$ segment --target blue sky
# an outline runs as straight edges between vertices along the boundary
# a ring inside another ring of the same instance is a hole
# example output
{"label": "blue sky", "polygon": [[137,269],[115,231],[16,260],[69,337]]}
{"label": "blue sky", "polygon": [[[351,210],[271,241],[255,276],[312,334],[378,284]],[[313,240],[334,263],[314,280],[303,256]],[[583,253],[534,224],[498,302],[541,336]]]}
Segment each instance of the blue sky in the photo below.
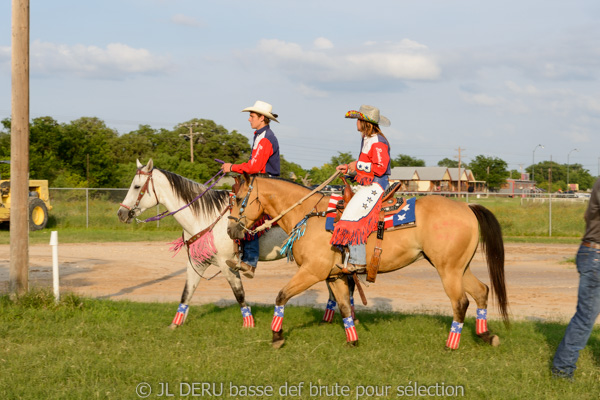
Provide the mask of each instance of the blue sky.
{"label": "blue sky", "polygon": [[[466,163],[479,154],[504,159],[512,170],[551,158],[558,163],[580,163],[596,176],[600,165],[600,3],[596,0],[507,0],[500,2],[467,0],[375,1],[246,1],[228,0],[210,1],[173,0],[31,1],[31,118],[49,115],[63,123],[85,116],[97,116],[122,134],[136,129],[141,124],[168,129],[193,118],[205,118],[250,137],[252,132],[242,109],[261,99],[272,104],[281,124],[272,123],[285,158],[306,168],[323,165],[340,151],[357,155],[360,140],[353,121],[344,119],[344,113],[363,104],[375,105],[391,120],[391,127],[383,129],[391,144],[393,157],[400,153],[423,159],[431,167],[444,158],[457,159],[459,147]],[[0,120],[10,116],[10,91],[11,1],[0,2],[0,100]]]}

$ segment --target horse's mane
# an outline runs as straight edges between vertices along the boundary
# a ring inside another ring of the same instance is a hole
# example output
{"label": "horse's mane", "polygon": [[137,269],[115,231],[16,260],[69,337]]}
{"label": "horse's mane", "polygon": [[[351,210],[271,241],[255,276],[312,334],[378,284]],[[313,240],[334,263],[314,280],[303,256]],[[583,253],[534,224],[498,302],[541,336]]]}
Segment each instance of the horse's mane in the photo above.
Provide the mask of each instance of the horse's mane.
{"label": "horse's mane", "polygon": [[[165,175],[176,195],[187,204],[189,203],[201,193],[208,189],[203,185],[189,179],[168,171],[156,168]],[[228,204],[229,198],[228,192],[224,190],[209,190],[196,201],[190,205],[195,214],[202,212],[206,217],[215,212],[221,212],[224,207]]]}

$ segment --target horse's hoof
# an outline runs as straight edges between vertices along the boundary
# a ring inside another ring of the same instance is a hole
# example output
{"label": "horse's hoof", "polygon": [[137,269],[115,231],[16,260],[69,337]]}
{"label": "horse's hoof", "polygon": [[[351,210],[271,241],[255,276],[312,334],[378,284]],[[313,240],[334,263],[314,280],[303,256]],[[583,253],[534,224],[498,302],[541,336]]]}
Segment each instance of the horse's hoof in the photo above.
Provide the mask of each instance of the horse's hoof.
{"label": "horse's hoof", "polygon": [[169,329],[174,330],[176,330],[179,326],[179,325],[171,323],[169,326]]}
{"label": "horse's hoof", "polygon": [[491,346],[496,347],[500,345],[500,340],[498,336],[496,335],[492,335],[490,342]]}
{"label": "horse's hoof", "polygon": [[321,320],[319,323],[319,325],[323,325],[330,324],[333,322],[331,321]]}
{"label": "horse's hoof", "polygon": [[285,340],[283,336],[283,329],[279,330],[281,331],[273,332],[273,335],[272,346],[275,350],[280,348],[284,345],[285,341]]}
{"label": "horse's hoof", "polygon": [[350,341],[346,342],[346,345],[349,347],[358,347],[358,340],[354,341]]}
{"label": "horse's hoof", "polygon": [[361,322],[357,319],[354,319],[353,321],[355,325],[357,325]]}

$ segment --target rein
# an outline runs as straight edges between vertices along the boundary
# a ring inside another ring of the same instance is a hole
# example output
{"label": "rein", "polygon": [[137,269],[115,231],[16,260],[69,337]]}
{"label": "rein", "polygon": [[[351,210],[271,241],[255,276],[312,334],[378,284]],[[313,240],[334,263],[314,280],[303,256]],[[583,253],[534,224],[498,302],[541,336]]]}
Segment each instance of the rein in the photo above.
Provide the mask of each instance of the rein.
{"label": "rein", "polygon": [[[261,225],[255,229],[251,230],[242,225],[243,229],[249,233],[253,235],[263,230],[271,228],[273,224],[284,216],[296,207],[300,205],[307,199],[317,192],[324,188],[325,186],[338,177],[342,173],[339,171],[337,171],[325,181],[312,191],[287,209],[283,211],[276,217],[272,219],[266,221]],[[253,187],[255,175],[253,178],[249,186],[248,191],[240,208],[239,217],[235,218],[231,216],[228,218],[235,220],[238,224],[242,218],[242,214],[244,210],[251,191]]]}

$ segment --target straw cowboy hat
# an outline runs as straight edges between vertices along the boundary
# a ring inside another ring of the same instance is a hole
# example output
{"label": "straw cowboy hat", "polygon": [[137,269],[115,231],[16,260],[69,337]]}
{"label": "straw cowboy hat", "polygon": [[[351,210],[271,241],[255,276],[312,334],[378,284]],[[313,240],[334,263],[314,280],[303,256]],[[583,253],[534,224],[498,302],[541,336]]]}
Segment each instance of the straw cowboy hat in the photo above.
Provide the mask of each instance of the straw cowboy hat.
{"label": "straw cowboy hat", "polygon": [[242,112],[254,112],[265,116],[274,121],[280,123],[277,120],[278,115],[273,113],[272,112],[272,105],[268,103],[261,101],[256,101],[252,107],[248,107],[242,110]]}
{"label": "straw cowboy hat", "polygon": [[363,120],[377,125],[386,126],[390,126],[390,120],[384,116],[380,115],[380,112],[378,108],[368,105],[361,105],[359,111],[352,110],[347,112],[345,115],[345,118],[351,118]]}

